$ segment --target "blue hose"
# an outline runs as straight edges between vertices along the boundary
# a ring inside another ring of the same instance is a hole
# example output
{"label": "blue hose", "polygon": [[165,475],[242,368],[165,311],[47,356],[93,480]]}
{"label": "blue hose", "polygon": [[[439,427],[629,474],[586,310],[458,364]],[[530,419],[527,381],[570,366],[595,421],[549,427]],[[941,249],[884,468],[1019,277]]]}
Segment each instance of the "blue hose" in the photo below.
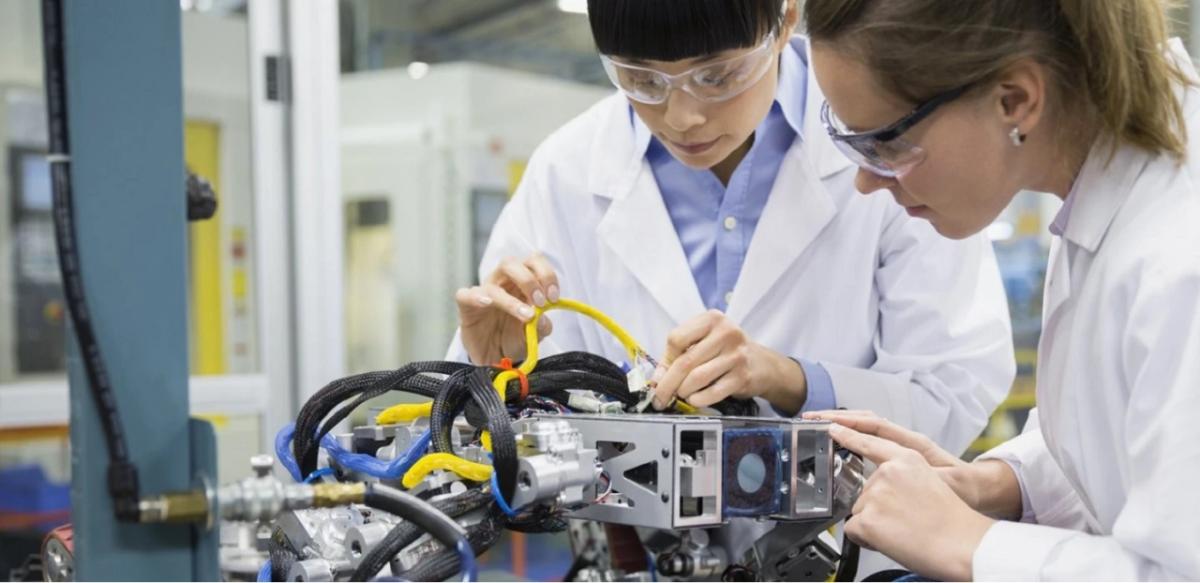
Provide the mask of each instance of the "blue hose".
{"label": "blue hose", "polygon": [[301,482],[303,477],[289,447],[294,434],[294,423],[289,423],[280,429],[277,433],[274,441],[276,457],[293,478],[297,482]]}
{"label": "blue hose", "polygon": [[474,582],[478,580],[478,570],[474,553],[467,540],[464,537],[457,542],[456,549],[460,557],[460,563],[462,571],[462,581],[467,582]]}
{"label": "blue hose", "polygon": [[418,436],[405,452],[389,462],[385,462],[371,455],[351,452],[345,449],[330,436],[322,440],[322,445],[337,462],[341,467],[382,479],[400,479],[425,453],[431,441],[431,431],[427,430]]}
{"label": "blue hose", "polygon": [[[350,452],[341,446],[333,436],[327,434],[321,438],[321,445],[339,465],[347,469],[369,475],[376,478],[392,480],[399,479],[424,455],[431,441],[431,430],[426,430],[414,441],[404,453],[389,462],[385,462],[371,455]],[[290,445],[294,435],[294,424],[287,424],[277,434],[275,440],[276,455],[280,462],[289,472],[295,481],[300,482],[304,479],[290,449]]]}
{"label": "blue hose", "polygon": [[268,559],[260,569],[257,575],[256,582],[268,582],[272,581],[272,562]]}
{"label": "blue hose", "polygon": [[324,476],[331,475],[335,475],[336,471],[331,467],[326,467],[313,471],[303,482],[306,484],[310,484],[315,482]]}

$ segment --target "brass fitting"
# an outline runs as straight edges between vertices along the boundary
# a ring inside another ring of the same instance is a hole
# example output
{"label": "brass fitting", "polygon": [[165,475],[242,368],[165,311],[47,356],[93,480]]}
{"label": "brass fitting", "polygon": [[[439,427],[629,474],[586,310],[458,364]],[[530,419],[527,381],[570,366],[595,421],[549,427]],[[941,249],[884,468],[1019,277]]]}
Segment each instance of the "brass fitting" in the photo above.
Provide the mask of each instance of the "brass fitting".
{"label": "brass fitting", "polygon": [[345,506],[351,504],[361,504],[365,498],[366,484],[362,483],[324,483],[313,485],[313,506],[318,508],[325,507]]}
{"label": "brass fitting", "polygon": [[139,503],[140,521],[144,523],[207,523],[210,517],[210,503],[207,494],[203,491],[190,491],[164,494],[156,497],[143,499]]}

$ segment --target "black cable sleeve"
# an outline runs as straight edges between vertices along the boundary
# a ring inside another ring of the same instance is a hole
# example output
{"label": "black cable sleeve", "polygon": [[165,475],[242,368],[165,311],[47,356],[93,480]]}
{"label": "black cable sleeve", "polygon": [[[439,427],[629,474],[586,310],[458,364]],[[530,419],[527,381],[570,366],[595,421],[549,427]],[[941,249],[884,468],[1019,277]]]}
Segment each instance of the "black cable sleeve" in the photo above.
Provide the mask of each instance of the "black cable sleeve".
{"label": "black cable sleeve", "polygon": [[450,375],[443,381],[442,388],[434,399],[431,409],[430,423],[431,435],[431,446],[435,452],[453,453],[451,434],[453,430],[453,421],[464,406],[470,392],[467,387],[466,380],[471,371],[463,370]]}
{"label": "black cable sleeve", "polygon": [[[365,394],[372,395],[365,400],[395,390],[401,390],[412,384],[414,378],[422,373],[448,374],[471,367],[462,363],[442,361],[413,362],[394,371],[383,371],[363,374],[334,381],[316,393],[306,402],[297,418],[293,443],[293,452],[302,473],[306,475],[316,470],[320,439],[352,412],[353,408],[341,410],[331,419],[325,422],[317,432],[317,426],[336,406],[352,397],[360,397]],[[417,381],[421,387],[432,387],[426,381]]]}
{"label": "black cable sleeve", "polygon": [[[375,577],[395,556],[417,540],[425,532],[413,522],[406,521],[398,524],[390,530],[383,540],[368,552],[350,578],[354,581],[366,581]],[[470,512],[487,506],[492,503],[492,496],[484,488],[476,488],[453,498],[436,501],[431,503],[434,508],[450,517],[457,518]]]}
{"label": "black cable sleeve", "polygon": [[506,525],[508,529],[517,532],[532,534],[555,533],[564,531],[569,527],[566,518],[554,511],[550,511],[544,508],[538,508],[529,516],[509,519]]}
{"label": "black cable sleeve", "polygon": [[268,544],[268,555],[271,562],[271,581],[285,581],[294,563],[303,559],[300,551],[294,547],[283,531],[281,527],[275,526],[272,531]]}
{"label": "black cable sleeve", "polygon": [[[458,554],[452,549],[446,548],[423,560],[413,568],[400,574],[404,578],[411,581],[444,581],[461,570]],[[468,540],[473,550],[477,556],[485,552],[497,543],[501,534],[501,517],[491,515],[483,521],[468,529]]]}
{"label": "black cable sleeve", "polygon": [[292,447],[294,456],[304,476],[316,470],[319,439],[315,433],[319,422],[332,408],[350,396],[358,393],[382,379],[386,378],[387,374],[375,372],[356,375],[333,381],[309,398],[296,417]]}
{"label": "black cable sleeve", "polygon": [[109,456],[107,484],[118,520],[135,523],[139,518],[138,505],[140,490],[137,468],[131,461],[116,398],[95,332],[91,312],[87,303],[74,219],[73,190],[70,172],[70,149],[65,56],[65,29],[62,0],[43,0],[42,5],[46,103],[48,115],[49,153],[48,157],[53,191],[53,220],[63,290],[81,357],[84,363],[90,391],[99,416]]}
{"label": "black cable sleeve", "polygon": [[444,388],[434,401],[430,421],[433,451],[454,454],[451,438],[454,419],[464,411],[468,397],[479,405],[487,420],[486,426],[491,434],[493,465],[504,499],[511,499],[516,486],[517,456],[515,437],[508,412],[491,383],[491,373],[496,370],[476,366],[462,374],[456,373],[447,378]]}
{"label": "black cable sleeve", "polygon": [[727,398],[717,403],[712,407],[725,416],[756,417],[759,415],[759,408],[756,402],[752,399],[744,399]]}

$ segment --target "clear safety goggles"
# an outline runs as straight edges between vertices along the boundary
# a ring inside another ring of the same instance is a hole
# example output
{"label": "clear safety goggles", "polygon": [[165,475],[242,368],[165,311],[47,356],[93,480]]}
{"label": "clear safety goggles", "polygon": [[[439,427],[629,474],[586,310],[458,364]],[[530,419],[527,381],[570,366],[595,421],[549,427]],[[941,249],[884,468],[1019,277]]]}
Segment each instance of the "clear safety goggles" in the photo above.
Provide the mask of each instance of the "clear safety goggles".
{"label": "clear safety goggles", "polygon": [[601,55],[601,60],[612,83],[632,100],[647,104],[656,105],[665,102],[673,89],[681,89],[699,100],[707,102],[722,102],[741,94],[762,79],[775,61],[773,47],[775,34],[768,34],[762,44],[748,53],[711,63],[707,63],[678,74],[672,75],[653,69],[618,62],[606,55]]}
{"label": "clear safety goggles", "polygon": [[961,96],[969,89],[969,85],[945,92],[923,103],[898,121],[883,128],[859,133],[851,132],[833,113],[826,101],[821,110],[822,122],[837,148],[860,167],[881,177],[894,178],[905,175],[925,159],[926,153],[924,149],[901,136],[935,112],[941,106]]}

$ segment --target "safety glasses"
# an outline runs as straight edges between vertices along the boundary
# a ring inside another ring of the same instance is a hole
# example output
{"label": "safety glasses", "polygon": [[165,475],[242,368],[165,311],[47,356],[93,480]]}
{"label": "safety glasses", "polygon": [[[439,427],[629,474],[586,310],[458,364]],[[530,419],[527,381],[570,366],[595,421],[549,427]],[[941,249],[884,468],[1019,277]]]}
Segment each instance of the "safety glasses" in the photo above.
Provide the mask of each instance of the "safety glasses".
{"label": "safety glasses", "polygon": [[762,44],[750,52],[711,63],[707,63],[678,74],[672,75],[653,69],[619,62],[606,55],[600,55],[604,67],[612,83],[631,99],[642,103],[655,105],[665,102],[673,89],[681,89],[699,100],[707,102],[722,102],[741,94],[762,79],[775,61],[773,47],[775,34],[768,34]]}
{"label": "safety glasses", "polygon": [[956,99],[968,91],[972,85],[966,85],[938,95],[920,105],[911,112],[896,122],[883,128],[861,133],[851,132],[832,112],[827,101],[822,105],[821,116],[826,130],[840,151],[862,168],[882,177],[895,178],[905,175],[925,159],[926,151],[901,136],[935,112],[939,107]]}

